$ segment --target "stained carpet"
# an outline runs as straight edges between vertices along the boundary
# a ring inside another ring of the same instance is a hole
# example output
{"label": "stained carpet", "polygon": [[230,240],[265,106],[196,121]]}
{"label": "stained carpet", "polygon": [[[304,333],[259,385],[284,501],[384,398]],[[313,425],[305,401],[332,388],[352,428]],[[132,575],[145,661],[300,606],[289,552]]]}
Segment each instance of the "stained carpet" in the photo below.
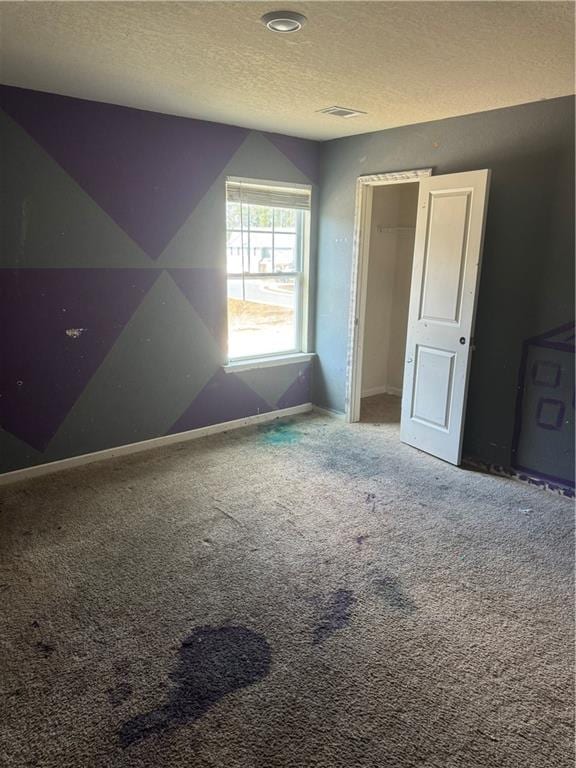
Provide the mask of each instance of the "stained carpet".
{"label": "stained carpet", "polygon": [[351,425],[314,415],[247,429],[101,463],[0,489],[0,601],[1,657],[0,762],[6,766],[49,768],[293,768],[568,768],[573,766],[573,563],[572,506],[569,500],[509,480],[456,469],[399,443],[395,421]]}

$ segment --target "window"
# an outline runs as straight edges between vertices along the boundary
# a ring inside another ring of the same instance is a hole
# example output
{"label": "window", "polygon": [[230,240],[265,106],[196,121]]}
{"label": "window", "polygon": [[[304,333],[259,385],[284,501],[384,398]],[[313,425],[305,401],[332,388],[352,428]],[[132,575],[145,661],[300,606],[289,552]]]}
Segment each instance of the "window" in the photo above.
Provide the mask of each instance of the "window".
{"label": "window", "polygon": [[267,184],[238,179],[229,179],[226,184],[228,333],[228,360],[238,360],[305,351],[305,339],[310,203],[311,187],[280,184]]}

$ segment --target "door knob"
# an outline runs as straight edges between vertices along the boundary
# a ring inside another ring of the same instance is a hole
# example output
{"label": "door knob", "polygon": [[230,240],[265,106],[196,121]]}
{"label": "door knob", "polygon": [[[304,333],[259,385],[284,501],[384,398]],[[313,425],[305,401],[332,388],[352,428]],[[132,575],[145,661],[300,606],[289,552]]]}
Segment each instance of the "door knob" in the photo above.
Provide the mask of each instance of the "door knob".
{"label": "door knob", "polygon": [[460,337],[459,342],[461,342],[459,343],[463,345],[467,342],[466,341],[465,337]]}

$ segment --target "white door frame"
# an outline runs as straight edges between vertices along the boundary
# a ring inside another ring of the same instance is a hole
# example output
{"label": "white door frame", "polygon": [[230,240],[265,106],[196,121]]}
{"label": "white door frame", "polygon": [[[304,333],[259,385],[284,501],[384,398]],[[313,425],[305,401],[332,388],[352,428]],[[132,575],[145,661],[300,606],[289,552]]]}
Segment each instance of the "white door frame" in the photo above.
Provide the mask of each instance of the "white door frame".
{"label": "white door frame", "polygon": [[419,182],[421,178],[432,176],[432,168],[358,176],[356,188],[352,271],[351,274],[351,294],[349,328],[349,346],[347,360],[345,414],[347,422],[356,422],[360,419],[361,385],[363,350],[364,343],[369,250],[373,195],[374,187],[396,184]]}

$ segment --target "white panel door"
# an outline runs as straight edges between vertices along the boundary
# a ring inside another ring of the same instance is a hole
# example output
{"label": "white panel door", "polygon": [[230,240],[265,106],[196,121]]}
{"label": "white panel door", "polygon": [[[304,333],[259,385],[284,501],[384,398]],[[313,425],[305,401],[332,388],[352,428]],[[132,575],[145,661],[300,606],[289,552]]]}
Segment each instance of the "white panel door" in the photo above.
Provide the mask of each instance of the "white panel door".
{"label": "white panel door", "polygon": [[454,464],[460,464],[468,378],[480,268],[490,171],[483,170],[424,178],[420,182],[403,388],[401,427],[402,441]]}

